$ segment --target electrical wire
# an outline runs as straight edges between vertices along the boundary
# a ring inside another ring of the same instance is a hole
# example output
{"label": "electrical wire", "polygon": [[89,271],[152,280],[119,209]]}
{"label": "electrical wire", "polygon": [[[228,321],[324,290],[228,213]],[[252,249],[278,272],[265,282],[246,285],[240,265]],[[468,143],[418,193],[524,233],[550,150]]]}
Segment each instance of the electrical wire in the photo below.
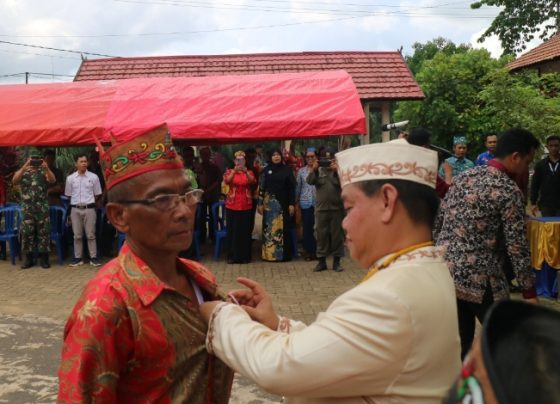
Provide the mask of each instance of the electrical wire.
{"label": "electrical wire", "polygon": [[44,46],[36,45],[21,43],[14,42],[2,40],[0,40],[0,43],[19,46],[29,47],[43,49],[52,50],[62,52],[74,53],[79,54],[83,54],[95,56],[99,56],[113,58],[117,56],[113,56],[109,55],[90,52],[84,51],[74,50],[70,50]]}
{"label": "electrical wire", "polygon": [[[122,34],[62,35],[12,35],[0,34],[0,37],[27,38],[91,38],[114,37],[149,37],[162,36],[191,35],[209,33],[256,30],[262,29],[277,28],[313,24],[320,24],[330,22],[338,22],[373,16],[391,16],[395,14],[401,14],[404,12],[398,11],[388,11],[382,13],[362,15],[356,15],[339,18],[309,21],[303,21],[290,23],[261,25],[245,27],[233,27],[229,28],[183,31],[160,32],[152,33]],[[451,16],[457,18],[462,18],[485,19],[493,18],[496,16],[475,16],[455,15],[438,14],[422,15],[409,13],[408,16],[434,18],[444,16]],[[464,3],[464,0],[459,2],[454,2],[442,3],[430,6],[424,6],[419,8],[434,8],[446,5]],[[155,3],[139,0],[113,0],[119,2],[150,4]],[[81,52],[85,54],[92,54],[85,52]],[[392,7],[402,7],[393,5]],[[172,0],[176,2],[179,0]]]}
{"label": "electrical wire", "polygon": [[72,75],[61,74],[49,73],[29,72],[22,72],[20,73],[8,74],[4,75],[0,75],[0,78],[4,78],[9,77],[24,75],[29,74],[27,75],[45,76],[52,77],[50,76],[63,77],[68,77],[72,78],[76,76]]}
{"label": "electrical wire", "polygon": [[27,52],[19,51],[19,52],[0,49],[0,52],[5,53],[21,55],[31,55],[45,57],[62,59],[77,60],[81,60],[80,58],[76,57],[71,57],[58,55],[50,54],[46,54],[31,52]]}
{"label": "electrical wire", "polygon": [[[459,18],[493,18],[496,16],[467,16],[463,13],[446,14],[442,13],[433,13],[429,15],[417,14],[410,10],[385,11],[377,12],[369,10],[318,9],[292,8],[268,6],[259,6],[243,4],[222,3],[219,5],[209,4],[205,2],[170,0],[157,0],[151,1],[143,0],[113,0],[116,2],[155,5],[163,5],[194,8],[205,8],[223,10],[258,11],[259,12],[275,12],[295,14],[332,15],[347,15],[369,16],[395,14],[407,16],[451,16]],[[434,9],[451,3],[444,3],[436,5],[417,7],[412,10]]]}

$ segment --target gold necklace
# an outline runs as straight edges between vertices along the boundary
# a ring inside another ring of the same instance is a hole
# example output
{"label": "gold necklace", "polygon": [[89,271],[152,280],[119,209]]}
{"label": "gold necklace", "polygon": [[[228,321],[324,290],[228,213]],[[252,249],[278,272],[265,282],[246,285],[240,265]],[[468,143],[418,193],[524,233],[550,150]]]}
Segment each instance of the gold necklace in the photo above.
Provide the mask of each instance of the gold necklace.
{"label": "gold necklace", "polygon": [[379,265],[372,267],[365,276],[361,282],[365,282],[381,270],[386,268],[394,262],[401,256],[410,252],[417,249],[425,247],[434,245],[432,241],[428,241],[430,242],[425,242],[416,244],[402,249],[393,254],[386,259]]}

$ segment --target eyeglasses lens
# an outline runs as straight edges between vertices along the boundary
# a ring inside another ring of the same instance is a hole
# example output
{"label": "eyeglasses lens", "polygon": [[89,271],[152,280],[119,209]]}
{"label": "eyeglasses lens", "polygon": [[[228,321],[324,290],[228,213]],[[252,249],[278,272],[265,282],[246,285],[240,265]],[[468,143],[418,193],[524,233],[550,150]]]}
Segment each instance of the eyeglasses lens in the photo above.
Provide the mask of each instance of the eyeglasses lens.
{"label": "eyeglasses lens", "polygon": [[153,205],[154,207],[160,210],[171,210],[177,207],[180,200],[190,206],[194,205],[200,201],[203,193],[201,190],[196,189],[188,192],[183,195],[174,194],[164,195],[160,195],[153,199]]}

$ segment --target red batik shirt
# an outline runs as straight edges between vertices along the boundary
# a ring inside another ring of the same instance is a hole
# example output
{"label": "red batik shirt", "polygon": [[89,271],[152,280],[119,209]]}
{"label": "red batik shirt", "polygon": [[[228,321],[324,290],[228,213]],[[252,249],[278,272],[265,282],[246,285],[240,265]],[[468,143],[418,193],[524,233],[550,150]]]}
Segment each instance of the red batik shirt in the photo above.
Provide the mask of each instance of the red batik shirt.
{"label": "red batik shirt", "polygon": [[[200,316],[195,304],[186,297],[162,282],[138,256],[125,244],[117,257],[104,266],[86,286],[65,327],[62,360],[59,371],[59,389],[58,402],[150,403],[228,403],[233,375],[231,370],[217,358],[208,354],[205,348],[207,325]],[[202,265],[192,261],[180,259],[178,265],[200,288],[206,300],[216,300],[217,288],[214,276]]]}
{"label": "red batik shirt", "polygon": [[[246,172],[238,171],[233,173],[233,177],[229,186],[229,190],[227,195],[225,204],[226,208],[237,211],[251,210],[252,206],[252,191],[251,186],[256,182],[253,171],[249,170]],[[228,169],[223,176],[224,180],[230,176],[233,170],[232,169]]]}

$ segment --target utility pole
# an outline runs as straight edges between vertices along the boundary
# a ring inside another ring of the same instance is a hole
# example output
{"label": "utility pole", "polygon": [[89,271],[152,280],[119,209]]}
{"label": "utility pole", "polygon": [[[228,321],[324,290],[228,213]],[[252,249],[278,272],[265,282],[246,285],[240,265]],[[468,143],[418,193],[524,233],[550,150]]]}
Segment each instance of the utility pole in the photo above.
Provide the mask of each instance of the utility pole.
{"label": "utility pole", "polygon": [[28,84],[29,78],[29,72],[25,72],[25,84]]}

